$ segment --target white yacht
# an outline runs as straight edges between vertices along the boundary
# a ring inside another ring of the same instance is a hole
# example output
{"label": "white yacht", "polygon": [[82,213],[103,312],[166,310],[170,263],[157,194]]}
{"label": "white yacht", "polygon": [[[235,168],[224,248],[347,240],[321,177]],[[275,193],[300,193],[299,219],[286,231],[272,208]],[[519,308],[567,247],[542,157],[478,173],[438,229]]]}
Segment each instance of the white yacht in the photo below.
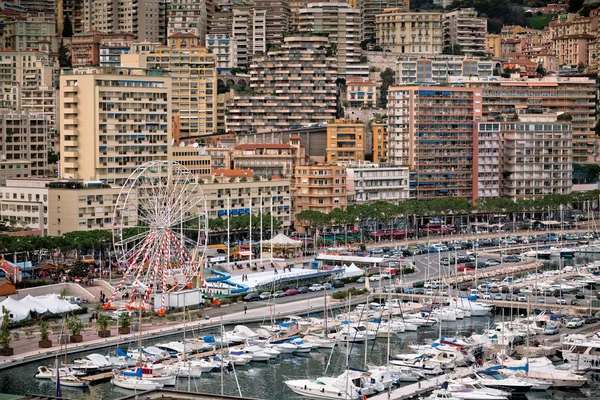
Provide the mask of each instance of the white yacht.
{"label": "white yacht", "polygon": [[363,343],[370,340],[375,340],[377,336],[377,332],[370,330],[363,326],[354,326],[346,324],[342,328],[341,330],[334,334],[330,334],[329,337],[337,340],[341,342],[348,342]]}
{"label": "white yacht", "polygon": [[[44,366],[38,366],[38,372],[33,376],[37,379],[52,379],[52,377],[56,376],[56,372],[55,368],[48,367]],[[67,367],[61,367],[60,370],[60,376],[66,375],[78,376],[84,376],[85,374],[84,372],[73,370]]]}
{"label": "white yacht", "polygon": [[144,379],[140,377],[132,376],[126,376],[121,374],[117,374],[111,379],[111,383],[115,386],[126,389],[133,390],[137,390],[144,391],[148,390],[161,389],[164,385],[160,383]]}
{"label": "white yacht", "polygon": [[76,359],[70,367],[74,370],[83,372],[87,374],[97,373],[98,372],[111,370],[113,367],[113,365],[107,357],[101,354],[94,353],[89,355],[88,355],[83,359]]}
{"label": "white yacht", "polygon": [[575,371],[600,371],[600,337],[596,334],[589,338],[583,335],[577,334],[573,334],[571,335],[564,335],[562,342],[562,351],[563,359],[573,366]]}
{"label": "white yacht", "polygon": [[321,335],[308,335],[303,337],[303,340],[307,343],[312,345],[312,348],[319,348],[332,349],[336,346],[337,342],[335,339],[331,339]]}
{"label": "white yacht", "polygon": [[471,384],[466,384],[455,382],[446,382],[443,386],[445,386],[447,391],[450,392],[453,397],[463,400],[506,400],[511,395],[496,389],[493,394],[494,389],[485,388],[476,388]]}
{"label": "white yacht", "polygon": [[529,358],[525,363],[522,361],[517,361],[505,356],[499,358],[503,366],[508,369],[527,370],[527,376],[539,380],[551,383],[553,388],[579,388],[589,381],[587,377],[578,375],[566,370],[562,370],[555,367],[549,359],[545,357],[533,358]]}

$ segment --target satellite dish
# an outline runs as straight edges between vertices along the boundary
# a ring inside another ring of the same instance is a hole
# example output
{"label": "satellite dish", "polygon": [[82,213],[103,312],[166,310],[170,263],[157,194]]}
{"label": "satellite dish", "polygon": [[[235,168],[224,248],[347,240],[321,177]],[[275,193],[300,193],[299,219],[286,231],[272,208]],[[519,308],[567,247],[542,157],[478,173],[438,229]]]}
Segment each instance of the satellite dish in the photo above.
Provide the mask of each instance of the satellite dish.
{"label": "satellite dish", "polygon": [[192,146],[194,148],[198,148],[199,147],[198,143],[193,143]]}
{"label": "satellite dish", "polygon": [[185,142],[183,140],[181,143],[180,141],[179,147],[182,148],[186,146]]}

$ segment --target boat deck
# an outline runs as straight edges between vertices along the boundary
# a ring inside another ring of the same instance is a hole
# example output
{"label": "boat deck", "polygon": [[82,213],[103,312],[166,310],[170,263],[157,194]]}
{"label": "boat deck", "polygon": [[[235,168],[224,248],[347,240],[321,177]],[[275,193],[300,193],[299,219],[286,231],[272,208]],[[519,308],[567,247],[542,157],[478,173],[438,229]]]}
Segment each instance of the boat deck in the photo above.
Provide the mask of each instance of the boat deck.
{"label": "boat deck", "polygon": [[84,377],[81,377],[80,380],[87,382],[91,384],[96,383],[103,381],[109,380],[110,379],[114,376],[115,372],[113,371],[109,371],[107,372],[101,373]]}

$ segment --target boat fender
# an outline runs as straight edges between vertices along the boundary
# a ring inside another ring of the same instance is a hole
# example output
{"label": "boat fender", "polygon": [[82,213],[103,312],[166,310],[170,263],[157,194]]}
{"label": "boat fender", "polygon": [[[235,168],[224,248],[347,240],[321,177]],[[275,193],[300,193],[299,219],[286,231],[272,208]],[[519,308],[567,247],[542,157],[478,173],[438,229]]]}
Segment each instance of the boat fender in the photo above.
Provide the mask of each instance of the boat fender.
{"label": "boat fender", "polygon": [[362,400],[367,400],[367,395],[365,394],[362,395]]}
{"label": "boat fender", "polygon": [[308,389],[307,388],[306,384],[305,386],[304,384],[304,390]]}

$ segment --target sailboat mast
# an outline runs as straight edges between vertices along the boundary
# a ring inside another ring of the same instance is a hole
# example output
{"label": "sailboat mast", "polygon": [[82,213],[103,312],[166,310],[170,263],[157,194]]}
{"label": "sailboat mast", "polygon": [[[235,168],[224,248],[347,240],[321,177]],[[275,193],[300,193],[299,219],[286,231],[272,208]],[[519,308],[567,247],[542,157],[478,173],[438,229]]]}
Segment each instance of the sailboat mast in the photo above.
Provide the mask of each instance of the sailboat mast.
{"label": "sailboat mast", "polygon": [[328,328],[327,323],[327,289],[325,288],[323,292],[324,292],[324,323],[323,321],[324,329],[324,333],[323,331],[324,336],[327,335]]}

